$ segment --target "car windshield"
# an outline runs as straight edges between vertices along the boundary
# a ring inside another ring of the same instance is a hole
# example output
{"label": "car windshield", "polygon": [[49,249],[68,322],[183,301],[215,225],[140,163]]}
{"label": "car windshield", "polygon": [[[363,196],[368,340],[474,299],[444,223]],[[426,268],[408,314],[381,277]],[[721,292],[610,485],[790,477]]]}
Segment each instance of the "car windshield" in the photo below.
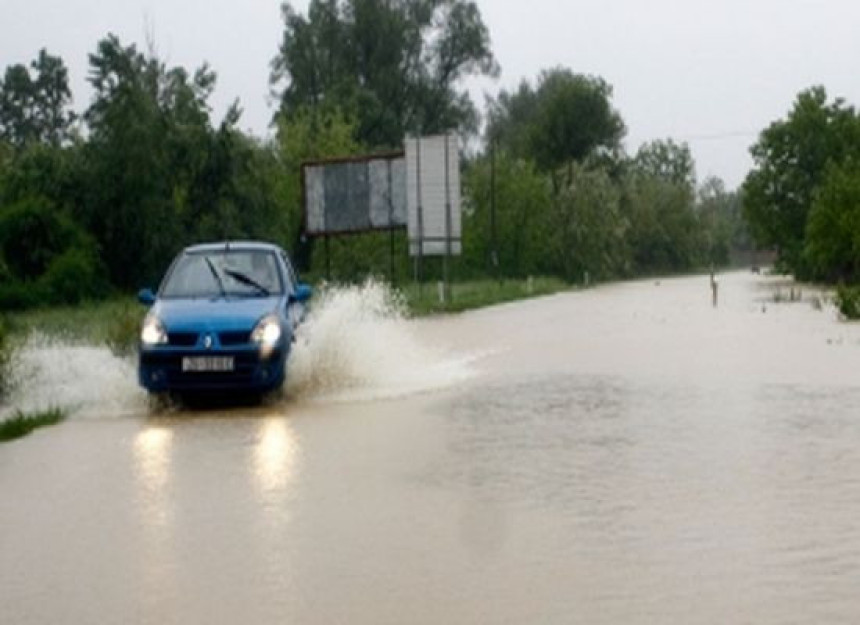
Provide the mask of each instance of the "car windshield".
{"label": "car windshield", "polygon": [[274,253],[266,250],[220,250],[209,252],[193,252],[182,255],[177,261],[170,272],[161,290],[161,297],[170,298],[249,297],[257,296],[280,295],[283,289]]}

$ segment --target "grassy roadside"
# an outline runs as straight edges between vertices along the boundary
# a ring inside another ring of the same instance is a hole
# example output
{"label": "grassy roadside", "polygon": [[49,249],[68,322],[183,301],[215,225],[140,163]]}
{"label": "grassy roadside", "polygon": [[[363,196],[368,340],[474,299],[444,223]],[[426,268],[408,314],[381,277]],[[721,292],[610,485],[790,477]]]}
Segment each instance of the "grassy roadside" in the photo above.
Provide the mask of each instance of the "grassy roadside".
{"label": "grassy roadside", "polygon": [[66,418],[66,413],[62,409],[56,408],[51,408],[40,412],[30,413],[24,413],[18,410],[13,417],[4,420],[0,420],[0,442],[7,442],[24,436],[38,428],[57,424]]}
{"label": "grassy roadside", "polygon": [[537,277],[532,279],[520,280],[509,279],[501,281],[491,280],[482,280],[451,283],[450,301],[440,301],[439,285],[435,283],[424,283],[420,289],[414,282],[401,289],[411,316],[424,316],[442,313],[454,313],[568,290],[572,287],[560,279],[548,277]]}
{"label": "grassy roadside", "polygon": [[[117,355],[127,355],[134,350],[140,326],[147,309],[130,296],[101,302],[62,307],[47,308],[11,314],[8,319],[9,332],[20,339],[33,332],[65,341],[107,345]],[[420,290],[416,284],[411,283],[400,288],[411,316],[424,316],[441,313],[458,312],[562,291],[571,288],[566,283],[555,278],[538,277],[530,280],[484,280],[461,282],[451,284],[452,296],[449,302],[440,302],[437,283],[425,283]]]}
{"label": "grassy roadside", "polygon": [[145,308],[132,297],[124,297],[100,302],[90,302],[75,306],[64,306],[38,309],[10,314],[8,318],[9,329],[12,334],[19,337],[37,332],[48,337],[92,344],[118,342],[122,338],[123,330],[133,327],[135,336],[145,313]]}

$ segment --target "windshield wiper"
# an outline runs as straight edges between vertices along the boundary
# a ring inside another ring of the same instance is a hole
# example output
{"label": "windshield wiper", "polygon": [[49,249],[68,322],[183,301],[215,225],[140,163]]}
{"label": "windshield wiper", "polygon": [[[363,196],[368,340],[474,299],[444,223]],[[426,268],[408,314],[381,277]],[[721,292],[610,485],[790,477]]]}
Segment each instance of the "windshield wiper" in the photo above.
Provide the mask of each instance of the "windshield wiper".
{"label": "windshield wiper", "polygon": [[223,284],[223,280],[209,257],[205,256],[204,258],[208,266],[218,285],[221,296],[226,299],[226,292]]}
{"label": "windshield wiper", "polygon": [[231,277],[241,283],[256,289],[265,296],[267,296],[271,293],[268,289],[246,274],[232,269],[225,269],[224,272]]}

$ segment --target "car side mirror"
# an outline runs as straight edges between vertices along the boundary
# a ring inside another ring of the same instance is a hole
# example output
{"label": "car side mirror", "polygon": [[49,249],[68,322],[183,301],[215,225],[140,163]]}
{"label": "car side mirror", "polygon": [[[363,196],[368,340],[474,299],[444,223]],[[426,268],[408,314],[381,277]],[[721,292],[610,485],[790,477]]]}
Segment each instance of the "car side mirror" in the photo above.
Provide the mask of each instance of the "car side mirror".
{"label": "car side mirror", "polygon": [[151,289],[145,288],[139,291],[137,296],[140,303],[147,306],[150,306],[154,304],[156,300],[155,296]]}
{"label": "car side mirror", "polygon": [[305,302],[311,298],[313,292],[311,287],[306,284],[301,283],[296,286],[295,292],[291,295],[290,300],[294,302]]}

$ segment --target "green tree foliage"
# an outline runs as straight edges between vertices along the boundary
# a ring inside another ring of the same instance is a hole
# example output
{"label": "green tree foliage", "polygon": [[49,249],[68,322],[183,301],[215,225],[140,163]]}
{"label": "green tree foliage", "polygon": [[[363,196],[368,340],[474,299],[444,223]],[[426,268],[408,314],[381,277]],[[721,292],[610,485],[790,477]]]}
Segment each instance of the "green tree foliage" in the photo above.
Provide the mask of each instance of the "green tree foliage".
{"label": "green tree foliage", "polygon": [[99,241],[114,284],[127,289],[158,280],[173,254],[193,241],[217,238],[280,238],[286,230],[282,201],[278,197],[277,160],[272,152],[235,128],[241,112],[235,103],[217,129],[211,124],[208,101],[215,85],[215,75],[205,64],[191,75],[182,68],[169,68],[157,58],[140,53],[134,45],[125,47],[112,35],[101,41],[91,58],[90,80],[96,95],[85,115],[91,133],[85,149],[87,193],[83,220]]}
{"label": "green tree foliage", "polygon": [[48,201],[29,198],[0,210],[0,258],[7,278],[0,282],[0,308],[22,308],[42,303],[75,303],[85,298],[92,298],[104,295],[106,288],[104,268],[98,256],[95,243],[91,237],[67,216],[58,211]]}
{"label": "green tree foliage", "polygon": [[36,143],[43,143],[57,146],[68,138],[75,117],[68,109],[71,99],[71,92],[68,85],[68,72],[61,58],[50,55],[43,48],[29,68],[20,64],[8,66],[0,83],[0,139],[19,148]]}
{"label": "green tree foliage", "polygon": [[624,203],[629,225],[628,235],[633,264],[637,271],[649,273],[687,270],[704,262],[703,253],[705,247],[700,224],[695,205],[695,173],[691,156],[686,144],[679,146],[670,141],[655,141],[642,146],[628,166]]}
{"label": "green tree foliage", "polygon": [[722,180],[713,176],[704,181],[698,191],[697,209],[704,234],[704,242],[707,252],[706,261],[716,266],[728,265],[732,260],[732,252],[748,252],[754,249],[742,211],[742,200],[739,192],[727,190]]}
{"label": "green tree foliage", "polygon": [[633,160],[633,169],[638,174],[672,183],[691,190],[695,187],[696,179],[694,160],[687,144],[677,144],[670,139],[665,140],[657,140],[643,144],[637,152]]}
{"label": "green tree foliage", "polygon": [[[205,102],[214,84],[214,75],[202,67],[190,82],[183,69],[168,70],[157,59],[145,56],[133,46],[123,47],[117,37],[111,35],[99,43],[96,53],[90,56],[91,71],[89,79],[96,95],[85,115],[91,135],[86,149],[89,171],[86,223],[102,245],[113,282],[127,288],[152,280],[163,267],[164,259],[174,252],[181,234],[180,222],[174,215],[187,207],[182,204],[187,197],[185,187],[190,179],[201,173],[205,165],[201,159],[210,130]],[[180,162],[179,170],[172,168]]]}
{"label": "green tree foliage", "polygon": [[744,182],[744,209],[753,233],[760,244],[778,248],[783,266],[801,276],[805,276],[808,272],[803,251],[808,218],[816,191],[823,180],[829,163],[840,163],[860,150],[860,124],[854,109],[839,99],[829,103],[824,87],[815,87],[799,94],[787,119],[775,121],[760,134],[758,141],[751,150],[755,166]]}
{"label": "green tree foliage", "polygon": [[53,258],[71,246],[81,244],[83,233],[72,222],[58,214],[47,202],[33,199],[20,202],[5,209],[0,215],[0,252],[11,275],[20,280],[34,280],[44,273]]}
{"label": "green tree foliage", "polygon": [[[463,229],[463,260],[469,273],[475,275],[500,275],[514,277],[553,273],[555,268],[549,258],[548,242],[551,229],[550,220],[552,205],[549,181],[539,173],[531,162],[513,158],[506,152],[500,152],[494,157],[488,154],[476,160],[467,167],[463,183],[464,208]],[[493,235],[492,186],[495,181],[495,242]],[[498,257],[493,259],[494,246]]]}
{"label": "green tree foliage", "polygon": [[371,148],[401,146],[405,133],[419,131],[426,134],[457,128],[466,131],[475,129],[477,114],[467,92],[459,86],[463,78],[478,74],[493,74],[497,68],[490,48],[489,35],[475,2],[464,0],[312,0],[306,16],[299,14],[286,2],[282,7],[285,29],[279,52],[272,63],[271,83],[276,87],[282,84],[280,113],[288,116],[304,108],[316,109],[333,107],[347,112],[355,121],[355,140]]}
{"label": "green tree foliage", "polygon": [[570,281],[580,281],[603,280],[627,274],[630,267],[629,255],[627,250],[626,234],[629,224],[622,210],[620,190],[604,169],[590,169],[577,164],[574,168],[571,183],[563,188],[555,200],[552,221],[551,254],[559,262],[562,277]]}
{"label": "green tree foliage", "polygon": [[599,151],[617,151],[625,132],[625,126],[619,114],[611,107],[612,88],[602,78],[576,74],[567,69],[557,68],[542,72],[535,90],[525,80],[515,93],[502,92],[493,107],[488,135],[515,156],[533,160],[541,171],[553,172],[574,162],[580,162]]}
{"label": "green tree foliage", "polygon": [[[231,238],[262,238],[285,244],[302,269],[320,278],[330,260],[335,279],[362,279],[368,274],[388,275],[392,257],[395,280],[411,275],[405,233],[375,233],[331,240],[330,255],[303,234],[302,163],[401,146],[405,132],[472,128],[477,114],[462,85],[463,78],[496,71],[486,31],[475,3],[464,0],[312,0],[305,16],[284,5],[285,33],[271,76],[282,90],[274,140],[262,142],[236,128],[242,112],[236,102],[219,122],[213,121],[209,104],[217,78],[206,64],[194,71],[171,66],[110,34],[99,43],[90,58],[93,99],[81,118],[83,132],[73,133],[67,79],[62,61],[43,52],[31,65],[6,68],[0,91],[0,223],[0,309],[95,298],[114,288],[127,291],[154,284],[178,249],[198,241]],[[738,197],[710,179],[697,192],[693,161],[688,147],[665,140],[644,145],[631,159],[623,151],[624,122],[611,105],[612,90],[604,80],[557,67],[491,103],[487,150],[464,159],[463,257],[454,263],[453,275],[517,277],[547,273],[574,282],[689,269],[709,262],[724,263],[745,236],[738,224]],[[839,266],[838,275],[856,272],[851,244],[833,244],[832,229],[851,222],[854,168],[828,170],[826,188],[816,195],[805,258],[822,273]],[[851,131],[839,102],[828,114]],[[423,269],[425,277],[441,275],[441,264],[430,260]],[[491,227],[491,205],[495,204],[495,228]]]}
{"label": "green tree foliage", "polygon": [[834,281],[856,281],[860,276],[860,162],[850,159],[841,164],[829,167],[815,195],[807,224],[805,242],[805,260],[814,277]]}
{"label": "green tree foliage", "polygon": [[301,168],[303,163],[337,156],[342,157],[358,153],[358,146],[354,139],[354,125],[338,109],[324,110],[303,108],[293,111],[290,115],[282,114],[277,119],[277,130],[276,147],[279,166],[279,193],[285,204],[286,233],[285,238],[300,270],[305,271],[310,269],[314,250],[313,241],[305,238],[303,233],[304,213],[301,180]]}

